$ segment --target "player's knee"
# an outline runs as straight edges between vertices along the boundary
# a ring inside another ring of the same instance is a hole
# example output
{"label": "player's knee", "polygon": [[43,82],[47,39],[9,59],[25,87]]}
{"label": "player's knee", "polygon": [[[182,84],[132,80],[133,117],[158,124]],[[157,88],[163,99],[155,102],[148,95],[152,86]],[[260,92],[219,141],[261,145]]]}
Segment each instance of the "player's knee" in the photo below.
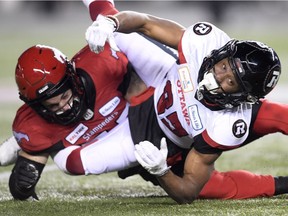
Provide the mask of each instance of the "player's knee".
{"label": "player's knee", "polygon": [[66,168],[69,173],[73,175],[84,175],[85,173],[82,162],[80,153],[81,149],[82,148],[77,148],[71,152],[67,158],[66,164]]}

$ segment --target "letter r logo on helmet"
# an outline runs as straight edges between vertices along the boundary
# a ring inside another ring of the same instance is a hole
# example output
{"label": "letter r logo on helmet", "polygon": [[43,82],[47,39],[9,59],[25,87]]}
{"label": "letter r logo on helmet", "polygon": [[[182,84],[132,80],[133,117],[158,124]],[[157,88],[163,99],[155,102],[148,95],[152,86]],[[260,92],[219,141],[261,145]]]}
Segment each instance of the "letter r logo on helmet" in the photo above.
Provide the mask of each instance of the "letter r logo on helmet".
{"label": "letter r logo on helmet", "polygon": [[269,88],[274,88],[278,82],[278,81],[280,77],[280,71],[273,71],[273,73],[271,73],[272,75],[269,80],[269,78],[268,77],[268,82],[266,86]]}

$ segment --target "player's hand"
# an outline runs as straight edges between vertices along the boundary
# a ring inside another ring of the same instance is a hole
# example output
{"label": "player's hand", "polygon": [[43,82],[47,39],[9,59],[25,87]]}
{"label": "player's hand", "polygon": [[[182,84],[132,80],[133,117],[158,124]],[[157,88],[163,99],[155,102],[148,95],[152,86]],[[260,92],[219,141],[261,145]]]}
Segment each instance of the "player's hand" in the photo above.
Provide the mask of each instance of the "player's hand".
{"label": "player's hand", "polygon": [[35,188],[37,183],[40,178],[41,172],[37,169],[36,164],[31,163],[23,159],[23,157],[19,157],[14,167],[10,176],[9,182],[9,186],[10,192],[15,199],[18,200],[28,200],[32,201],[39,200],[39,199],[35,191]]}
{"label": "player's hand", "polygon": [[16,160],[18,156],[18,151],[19,153],[20,148],[14,136],[11,137],[5,141],[0,145],[0,166],[7,166],[15,163]]}
{"label": "player's hand", "polygon": [[92,24],[92,25],[87,28],[85,35],[86,40],[91,50],[92,51],[98,54],[104,50],[104,46],[106,42],[107,41],[110,45],[111,49],[116,50],[114,51],[119,51],[119,49],[116,44],[113,34],[117,29],[118,27],[118,23],[116,18],[114,19],[100,15],[98,15],[97,19]]}
{"label": "player's hand", "polygon": [[135,151],[134,153],[137,160],[148,172],[154,175],[159,176],[165,175],[170,168],[170,167],[167,166],[166,160],[168,152],[166,140],[165,138],[161,138],[160,150],[150,142],[148,141],[143,141],[138,144],[135,145]]}

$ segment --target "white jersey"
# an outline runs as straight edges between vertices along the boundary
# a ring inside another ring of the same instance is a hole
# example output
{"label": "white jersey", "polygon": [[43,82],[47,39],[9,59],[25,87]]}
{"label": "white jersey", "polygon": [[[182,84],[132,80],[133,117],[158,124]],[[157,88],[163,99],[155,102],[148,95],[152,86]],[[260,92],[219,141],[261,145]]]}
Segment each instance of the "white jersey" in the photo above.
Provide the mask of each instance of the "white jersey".
{"label": "white jersey", "polygon": [[198,23],[186,30],[182,39],[179,51],[180,64],[175,63],[162,81],[155,90],[154,99],[155,107],[158,117],[158,121],[162,129],[171,141],[183,148],[190,148],[194,137],[201,133],[206,133],[209,140],[208,144],[214,146],[222,145],[231,147],[239,145],[244,142],[248,135],[248,126],[251,120],[251,106],[245,105],[230,110],[212,111],[199,102],[195,97],[198,84],[198,73],[204,58],[209,55],[212,50],[220,48],[227,43],[230,39],[225,33],[211,24],[207,23]]}

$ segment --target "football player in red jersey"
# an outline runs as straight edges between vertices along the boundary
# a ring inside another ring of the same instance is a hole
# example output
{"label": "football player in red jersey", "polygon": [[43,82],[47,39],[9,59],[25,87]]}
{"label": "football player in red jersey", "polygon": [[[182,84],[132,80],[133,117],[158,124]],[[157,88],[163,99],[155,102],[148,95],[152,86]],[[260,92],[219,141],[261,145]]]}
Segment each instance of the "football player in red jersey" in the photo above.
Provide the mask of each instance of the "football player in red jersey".
{"label": "football player in red jersey", "polygon": [[[172,198],[179,203],[190,203],[208,188],[206,183],[209,179],[208,185],[213,185],[214,162],[220,156],[222,151],[233,149],[244,145],[269,133],[280,132],[288,135],[288,126],[278,113],[287,113],[287,105],[275,103],[263,99],[275,86],[281,73],[281,66],[279,58],[274,50],[262,43],[255,41],[244,41],[232,40],[222,31],[210,23],[197,23],[187,29],[177,23],[155,17],[150,15],[133,12],[122,12],[113,16],[109,14],[105,17],[99,16],[86,32],[86,38],[92,50],[97,53],[109,37],[108,43],[112,40],[113,32],[117,31],[125,33],[136,31],[141,32],[179,51],[179,60],[165,76],[155,87],[155,93],[146,94],[146,100],[149,95],[153,99],[145,101],[146,105],[139,105],[136,109],[148,110],[153,113],[154,103],[160,128],[164,131],[168,138],[181,147],[193,147],[187,157],[184,167],[184,175],[180,177],[171,172],[166,161],[166,152],[167,145],[165,140],[161,141],[162,148],[157,148],[148,141],[141,142],[137,145],[135,154],[139,163],[158,179],[161,185]],[[277,179],[274,194],[279,194],[287,191],[278,189],[279,179]],[[238,186],[244,183],[243,179],[238,179],[235,175]],[[138,128],[132,127],[132,138]],[[92,5],[96,5],[95,1],[88,7],[93,12]],[[287,185],[287,180],[283,179],[282,186]],[[230,123],[223,129],[223,122]],[[116,37],[117,44],[120,48],[121,44]],[[273,106],[273,113],[268,112]],[[255,183],[251,177],[251,183]]]}
{"label": "football player in red jersey", "polygon": [[[136,80],[132,67],[123,53],[114,51],[107,45],[100,56],[90,51],[88,45],[81,50],[69,61],[65,55],[55,48],[42,45],[36,45],[26,50],[18,59],[15,75],[20,97],[25,103],[17,112],[13,125],[13,133],[21,148],[20,152],[10,178],[9,184],[12,195],[18,199],[26,199],[32,194],[49,155],[52,155],[59,168],[68,173],[75,174],[87,174],[91,172],[95,174],[117,170],[123,166],[128,167],[136,163],[133,152],[125,151],[131,144],[134,150],[133,141],[129,142],[130,134],[127,120],[128,104],[122,95],[128,91],[128,95],[132,92],[141,91],[147,87],[138,80],[137,85],[128,85],[130,80]],[[120,133],[114,139],[110,138],[108,146],[98,144],[94,149],[99,156],[95,159],[95,154],[89,154],[95,143],[108,133],[113,135],[115,130]],[[34,177],[25,183],[26,172],[34,172]],[[97,165],[94,170],[90,170],[90,160]],[[82,162],[81,158],[86,158]]]}
{"label": "football player in red jersey", "polygon": [[[137,164],[134,154],[134,148],[129,129],[129,124],[126,117],[127,109],[123,105],[123,99],[119,90],[120,81],[125,69],[126,60],[122,54],[106,47],[100,56],[94,55],[86,47],[81,51],[70,61],[57,49],[39,45],[29,49],[20,56],[18,65],[16,69],[16,78],[19,88],[20,96],[26,103],[18,112],[13,125],[14,135],[18,139],[22,149],[14,167],[9,183],[12,195],[17,199],[25,199],[31,196],[35,196],[35,187],[49,155],[52,155],[54,160],[60,169],[68,173],[77,175],[88,174],[99,174],[116,170],[120,170]],[[211,185],[207,184],[206,188],[200,196],[206,198],[244,198],[260,196],[271,196],[275,194],[274,177],[256,175],[243,171],[236,171],[221,173],[214,171],[211,180]],[[148,64],[145,68],[157,72],[168,71],[170,65],[170,58],[161,53],[161,59],[168,59],[166,63],[169,67],[163,66],[159,67]],[[146,86],[138,88],[136,93],[141,92]],[[239,181],[233,179],[241,179],[242,185],[238,185]],[[224,185],[227,190],[218,190]],[[117,81],[112,81],[111,73],[114,79],[118,77]],[[114,64],[118,58],[120,64]],[[162,132],[156,138],[163,137]],[[137,98],[134,98],[133,102],[137,102]],[[245,185],[246,181],[252,184]],[[152,136],[151,141],[156,142]],[[147,92],[153,92],[150,88]],[[171,150],[171,144],[167,147]],[[109,63],[105,67],[104,63]],[[148,126],[143,124],[143,128]]]}

